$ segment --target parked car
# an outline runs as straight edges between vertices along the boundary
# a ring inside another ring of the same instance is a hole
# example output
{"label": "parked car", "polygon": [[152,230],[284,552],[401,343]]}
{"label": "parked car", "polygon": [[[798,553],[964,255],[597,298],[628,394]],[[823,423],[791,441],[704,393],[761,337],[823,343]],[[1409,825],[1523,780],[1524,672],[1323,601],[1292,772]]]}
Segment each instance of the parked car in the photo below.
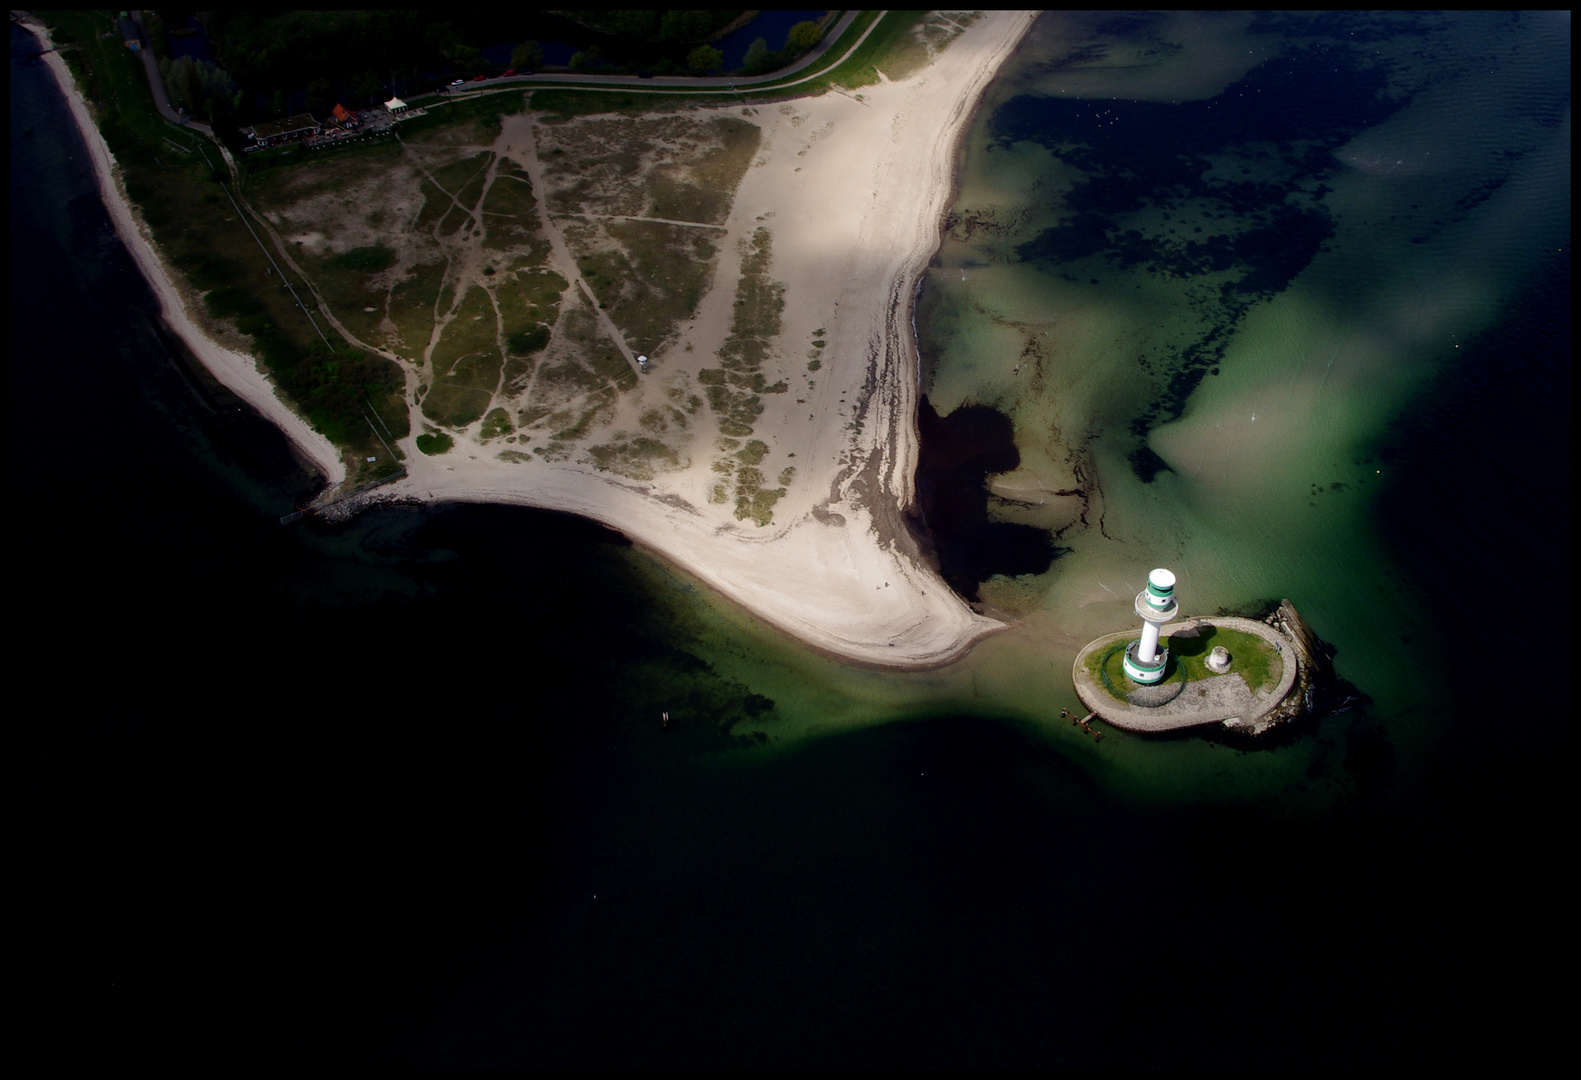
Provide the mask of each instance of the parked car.
{"label": "parked car", "polygon": [[479,82],[484,81],[489,77],[485,75],[479,75],[470,80],[472,82]]}
{"label": "parked car", "polygon": [[463,85],[464,81],[463,79],[455,79],[450,85],[454,86],[458,86]]}
{"label": "parked car", "polygon": [[502,73],[501,77],[511,77],[517,75],[517,72],[513,69],[507,69]]}

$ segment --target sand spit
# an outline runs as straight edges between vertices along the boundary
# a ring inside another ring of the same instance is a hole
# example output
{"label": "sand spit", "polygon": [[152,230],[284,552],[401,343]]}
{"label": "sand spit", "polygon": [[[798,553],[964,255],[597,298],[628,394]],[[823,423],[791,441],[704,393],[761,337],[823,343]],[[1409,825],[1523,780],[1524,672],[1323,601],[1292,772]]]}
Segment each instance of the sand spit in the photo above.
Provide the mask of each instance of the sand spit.
{"label": "sand spit", "polygon": [[250,355],[222,346],[207,335],[192,316],[171,270],[166,267],[140,217],[133,212],[113,156],[94,122],[85,98],[65,62],[55,50],[46,27],[27,21],[24,25],[40,39],[44,60],[63,92],[92,161],[105,204],[116,229],[160,303],[162,318],[220,383],[278,426],[296,449],[332,485],[342,482],[347,474],[338,449],[279,399],[273,386]]}
{"label": "sand spit", "polygon": [[[777,459],[793,461],[795,476],[766,527],[737,519],[731,507],[709,500],[711,434],[700,430],[684,466],[643,481],[600,470],[590,459],[529,460],[463,437],[450,453],[428,458],[403,439],[410,476],[381,490],[385,498],[509,503],[581,514],[612,526],[805,644],[852,662],[907,669],[948,663],[1002,623],[974,614],[922,559],[903,519],[914,498],[918,369],[909,316],[917,282],[936,248],[951,189],[957,142],[987,84],[1031,25],[1034,12],[991,12],[975,21],[927,66],[905,80],[750,110],[763,135],[762,149],[737,191],[713,288],[678,342],[655,356],[630,409],[677,380],[694,384],[729,333],[736,245],[764,226],[773,232],[773,278],[785,284],[781,357],[796,355],[816,333],[824,344],[821,370],[803,398],[768,394],[755,430]],[[345,476],[337,453],[276,398],[251,358],[218,346],[203,335],[126,202],[108,153],[63,62],[49,57],[93,153],[111,216],[164,304],[165,318],[219,378],[270,418],[335,482]]]}

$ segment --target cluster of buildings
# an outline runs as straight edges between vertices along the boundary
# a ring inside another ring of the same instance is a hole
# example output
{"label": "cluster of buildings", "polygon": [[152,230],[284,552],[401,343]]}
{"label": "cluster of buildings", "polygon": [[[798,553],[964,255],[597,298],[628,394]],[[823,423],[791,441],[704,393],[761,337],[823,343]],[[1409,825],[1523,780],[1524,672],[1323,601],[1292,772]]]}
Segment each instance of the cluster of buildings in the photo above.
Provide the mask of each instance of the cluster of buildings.
{"label": "cluster of buildings", "polygon": [[242,129],[242,133],[250,140],[247,151],[255,151],[306,139],[322,132],[322,126],[311,114],[304,113],[283,119],[269,122]]}
{"label": "cluster of buildings", "polygon": [[242,129],[242,133],[250,140],[246,152],[254,152],[299,141],[311,145],[319,145],[344,139],[357,134],[386,132],[394,123],[427,113],[424,109],[413,109],[397,97],[383,103],[383,108],[359,114],[337,103],[323,124],[310,114],[304,113]]}

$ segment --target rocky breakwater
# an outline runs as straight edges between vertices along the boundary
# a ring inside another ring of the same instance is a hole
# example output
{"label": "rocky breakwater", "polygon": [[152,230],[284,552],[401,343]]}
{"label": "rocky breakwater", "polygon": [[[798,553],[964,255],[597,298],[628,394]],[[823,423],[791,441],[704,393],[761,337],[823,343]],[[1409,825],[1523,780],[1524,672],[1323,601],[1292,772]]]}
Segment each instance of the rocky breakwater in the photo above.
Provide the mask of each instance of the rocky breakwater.
{"label": "rocky breakwater", "polygon": [[1226,730],[1234,734],[1256,738],[1268,735],[1306,716],[1344,710],[1363,699],[1358,691],[1335,676],[1332,664],[1333,648],[1322,641],[1309,626],[1289,599],[1282,599],[1278,606],[1262,620],[1288,642],[1294,651],[1298,662],[1295,683],[1275,707],[1252,723],[1236,726],[1226,725]]}
{"label": "rocky breakwater", "polygon": [[1332,670],[1321,642],[1289,600],[1283,598],[1279,606],[1263,620],[1292,644],[1298,657],[1298,670],[1295,684],[1287,697],[1256,724],[1245,729],[1248,734],[1261,735],[1280,725],[1289,723],[1311,713],[1315,703],[1318,679]]}

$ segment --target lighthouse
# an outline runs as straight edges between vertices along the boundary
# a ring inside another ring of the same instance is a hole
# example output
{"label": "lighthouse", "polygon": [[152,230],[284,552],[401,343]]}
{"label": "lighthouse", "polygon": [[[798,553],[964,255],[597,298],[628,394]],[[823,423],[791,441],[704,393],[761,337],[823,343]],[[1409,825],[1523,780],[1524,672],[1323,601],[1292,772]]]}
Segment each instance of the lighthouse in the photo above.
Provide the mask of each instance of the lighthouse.
{"label": "lighthouse", "polygon": [[1150,572],[1146,588],[1136,596],[1135,611],[1144,621],[1142,637],[1126,646],[1122,666],[1127,676],[1136,683],[1147,685],[1159,682],[1163,677],[1168,659],[1168,650],[1159,648],[1160,629],[1178,616],[1178,605],[1174,597],[1175,576],[1170,570],[1159,568]]}

